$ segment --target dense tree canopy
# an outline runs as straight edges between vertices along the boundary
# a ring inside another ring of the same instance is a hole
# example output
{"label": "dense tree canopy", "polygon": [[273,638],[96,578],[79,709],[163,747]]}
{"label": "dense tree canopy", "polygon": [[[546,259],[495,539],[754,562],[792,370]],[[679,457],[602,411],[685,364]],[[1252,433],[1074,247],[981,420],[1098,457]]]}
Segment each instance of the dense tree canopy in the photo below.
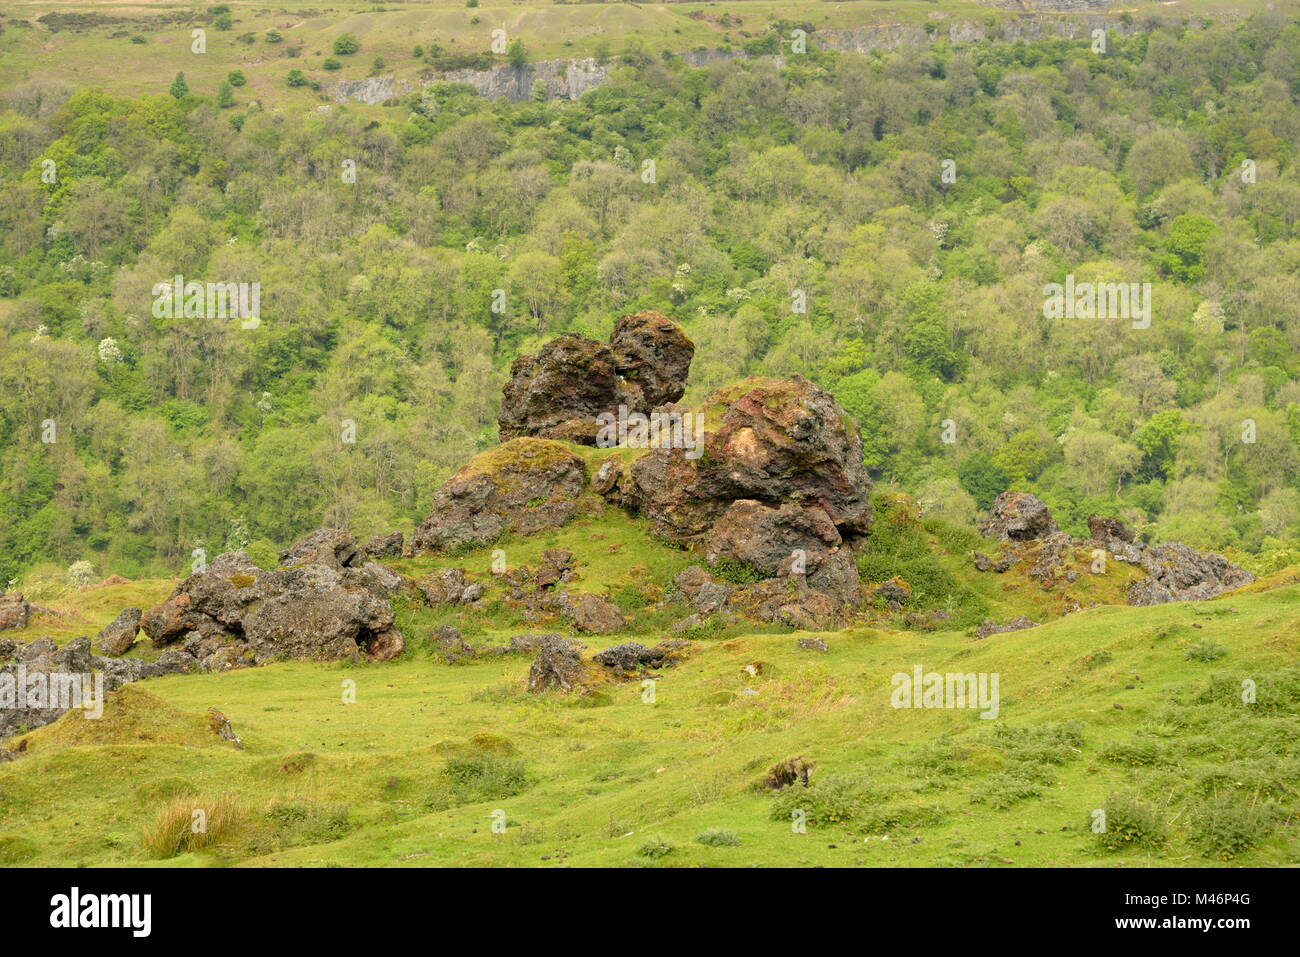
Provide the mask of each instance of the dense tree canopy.
{"label": "dense tree canopy", "polygon": [[[270,549],[327,520],[364,535],[422,518],[439,483],[472,453],[494,442],[499,390],[513,357],[565,331],[606,337],[617,314],[650,307],[674,317],[698,344],[688,401],[743,374],[803,374],[829,387],[860,424],[871,472],[963,522],[1009,484],[1041,494],[1068,529],[1094,510],[1118,512],[1146,533],[1269,556],[1300,541],[1300,187],[1293,158],[1300,139],[1300,26],[1264,13],[1242,24],[1113,36],[1103,57],[1082,40],[921,48],[869,56],[823,53],[686,68],[679,58],[638,59],[578,101],[504,103],[439,83],[381,107],[337,106],[304,114],[239,100],[231,86],[195,91],[182,81],[136,100],[30,82],[0,98],[0,515],[0,577],[86,558],[101,572],[178,571],[194,547]],[[261,322],[155,313],[158,284],[183,281],[259,283]],[[1151,283],[1147,326],[1120,315],[1045,317],[1046,285]]]}

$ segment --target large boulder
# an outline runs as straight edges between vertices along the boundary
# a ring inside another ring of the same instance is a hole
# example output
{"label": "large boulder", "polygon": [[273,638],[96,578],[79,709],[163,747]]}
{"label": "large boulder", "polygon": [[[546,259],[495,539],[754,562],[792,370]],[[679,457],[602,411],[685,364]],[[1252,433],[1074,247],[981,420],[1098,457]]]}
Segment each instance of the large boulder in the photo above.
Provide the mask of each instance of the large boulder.
{"label": "large boulder", "polygon": [[498,422],[501,441],[526,436],[595,444],[600,428],[597,418],[603,413],[618,414],[620,404],[627,407],[627,412],[647,414],[658,406],[675,401],[683,395],[694,346],[677,324],[658,313],[648,312],[620,317],[609,344],[570,334],[545,343],[536,355],[522,355],[512,365],[510,378],[504,388]]}
{"label": "large boulder", "polygon": [[1117,518],[1091,514],[1087,519],[1090,540],[1102,543],[1117,541],[1121,543],[1132,543],[1135,539],[1135,532]]}
{"label": "large boulder", "polygon": [[414,532],[408,544],[408,554],[452,548],[463,544],[484,545],[507,533],[525,535],[562,526],[574,517],[585,482],[583,461],[556,442],[533,438],[518,438],[477,455],[438,489],[430,517]]}
{"label": "large boulder", "polygon": [[141,610],[137,608],[126,608],[107,626],[96,637],[95,642],[104,654],[114,656],[124,656],[134,642],[139,630],[142,616]]}
{"label": "large boulder", "polygon": [[677,402],[683,396],[695,346],[679,326],[663,315],[654,311],[621,316],[615,326],[610,342],[619,379],[617,403],[626,405],[630,411],[648,412],[665,404]]}
{"label": "large boulder", "polygon": [[[284,553],[291,565],[264,572],[242,552],[219,555],[206,568],[182,581],[166,601],[146,611],[140,626],[156,645],[169,645],[185,639],[186,646],[200,651],[212,667],[265,662],[276,657],[313,660],[386,660],[404,651],[405,641],[394,626],[394,615],[383,580],[368,568],[339,567],[329,560],[340,554],[332,548],[318,548],[310,554],[320,562],[304,563],[293,561],[307,553],[298,547]],[[318,532],[311,537],[319,544],[325,539]]]}
{"label": "large boulder", "polygon": [[698,411],[704,416],[703,454],[689,459],[685,449],[655,448],[638,457],[613,485],[617,499],[648,516],[654,534],[680,544],[702,543],[713,525],[739,498],[778,508],[786,504],[820,509],[844,539],[866,535],[871,525],[870,478],[862,463],[861,439],[855,424],[826,391],[798,375],[788,379],[748,379],[713,393]]}
{"label": "large boulder", "polygon": [[988,518],[979,529],[981,536],[1000,540],[1021,541],[1044,539],[1056,534],[1059,530],[1046,505],[1033,494],[1013,491],[1007,491],[998,495],[993,504]]}
{"label": "large boulder", "polygon": [[1181,543],[1169,542],[1140,549],[1138,562],[1150,577],[1132,583],[1127,602],[1132,605],[1151,605],[1174,601],[1198,601],[1208,599],[1254,581],[1254,575],[1216,553],[1200,553]]}
{"label": "large boulder", "polygon": [[601,413],[612,410],[616,404],[618,380],[614,354],[606,344],[574,335],[570,335],[546,342],[535,356],[522,354],[512,365],[510,379],[504,388],[502,404],[498,420],[501,441],[522,436],[570,440],[594,445],[599,427],[595,418]]}

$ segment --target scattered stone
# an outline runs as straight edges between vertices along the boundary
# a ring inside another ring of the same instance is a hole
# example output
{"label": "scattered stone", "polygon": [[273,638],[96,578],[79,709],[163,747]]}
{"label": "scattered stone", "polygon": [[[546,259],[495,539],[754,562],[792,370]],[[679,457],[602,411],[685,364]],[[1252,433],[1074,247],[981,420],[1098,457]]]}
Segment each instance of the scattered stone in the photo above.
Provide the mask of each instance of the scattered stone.
{"label": "scattered stone", "polygon": [[243,749],[242,741],[234,731],[230,721],[225,715],[214,707],[208,707],[208,727],[224,740],[232,742],[236,749]]}
{"label": "scattered stone", "polygon": [[797,645],[801,648],[825,652],[830,651],[827,643],[822,639],[814,637],[805,637],[797,638]]}
{"label": "scattered stone", "polygon": [[473,659],[476,655],[476,650],[465,642],[460,631],[454,627],[444,625],[435,630],[432,636],[432,640],[436,649],[448,663],[456,663],[460,661]]}
{"label": "scattered stone", "polygon": [[1002,626],[990,620],[985,621],[976,629],[976,638],[981,640],[993,634],[1007,633],[1037,627],[1038,623],[1031,620],[1024,616],[1017,616]]}
{"label": "scattered stone", "polygon": [[135,640],[139,630],[142,614],[140,609],[131,607],[123,610],[113,622],[100,631],[94,640],[104,654],[116,657],[126,654]]}
{"label": "scattered stone", "polygon": [[693,606],[700,615],[707,616],[721,609],[726,603],[730,595],[730,589],[726,584],[708,581],[701,584],[694,597]]}

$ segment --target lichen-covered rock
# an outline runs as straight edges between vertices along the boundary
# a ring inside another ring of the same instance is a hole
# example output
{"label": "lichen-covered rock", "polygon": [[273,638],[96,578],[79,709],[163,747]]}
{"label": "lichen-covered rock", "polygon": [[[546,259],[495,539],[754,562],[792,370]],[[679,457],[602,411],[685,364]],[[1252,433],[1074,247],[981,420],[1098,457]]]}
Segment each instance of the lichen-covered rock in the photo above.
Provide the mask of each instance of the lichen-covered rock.
{"label": "lichen-covered rock", "polygon": [[402,555],[404,539],[403,533],[398,531],[383,535],[376,535],[366,541],[362,546],[362,550],[371,558],[381,558],[398,557]]}
{"label": "lichen-covered rock", "polygon": [[618,380],[616,403],[626,405],[630,411],[648,412],[660,406],[678,401],[684,393],[695,346],[677,323],[654,311],[621,316],[616,323],[610,344],[614,357]]}
{"label": "lichen-covered rock", "polygon": [[139,608],[125,608],[115,620],[98,633],[95,640],[102,653],[111,656],[120,656],[125,654],[134,642],[139,631],[142,614]]}
{"label": "lichen-covered rock", "polygon": [[[204,569],[181,582],[170,597],[142,615],[141,627],[155,644],[168,645],[183,639],[236,645],[237,652],[225,654],[224,662],[262,663],[276,657],[313,660],[386,660],[400,653],[406,644],[394,625],[394,615],[384,588],[370,570],[341,566],[340,552],[320,538],[309,551],[294,549],[284,554],[291,564],[273,571],[261,571],[243,552],[220,555]],[[320,558],[325,564],[295,562],[305,555]]]}
{"label": "lichen-covered rock", "polygon": [[542,637],[537,646],[536,653],[529,672],[527,689],[531,694],[556,689],[567,693],[588,690],[593,682],[592,669],[582,657],[581,652],[585,646],[579,641],[549,634]]}
{"label": "lichen-covered rock", "polygon": [[563,526],[576,515],[577,501],[586,483],[583,461],[556,442],[533,438],[518,438],[479,454],[447,481],[436,494],[431,516],[415,531],[407,547],[410,555],[429,550],[442,550],[466,544],[486,545],[506,533],[526,535]]}
{"label": "lichen-covered rock", "polygon": [[993,504],[988,518],[979,529],[981,536],[1001,540],[1024,541],[1046,538],[1058,532],[1058,527],[1046,505],[1033,494],[1013,491],[1007,491],[998,495]]}
{"label": "lichen-covered rock", "polygon": [[279,566],[284,567],[312,564],[325,565],[334,568],[359,567],[366,562],[365,554],[355,543],[350,533],[343,529],[323,528],[315,531],[279,555]]}

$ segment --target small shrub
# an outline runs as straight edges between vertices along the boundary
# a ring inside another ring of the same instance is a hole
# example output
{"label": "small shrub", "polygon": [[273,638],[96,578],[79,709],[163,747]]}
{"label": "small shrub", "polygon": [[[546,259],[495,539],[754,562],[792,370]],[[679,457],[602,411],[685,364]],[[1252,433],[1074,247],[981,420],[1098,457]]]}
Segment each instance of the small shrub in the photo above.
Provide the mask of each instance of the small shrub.
{"label": "small shrub", "polygon": [[1204,662],[1211,662],[1223,657],[1227,653],[1227,649],[1219,645],[1212,639],[1207,636],[1196,640],[1189,645],[1185,655],[1186,660],[1192,660]]}
{"label": "small shrub", "polygon": [[227,76],[228,82],[235,87],[242,87],[246,82],[246,75],[240,70],[236,69],[229,72]]}
{"label": "small shrub", "polygon": [[1193,808],[1192,819],[1193,843],[1204,853],[1227,861],[1243,851],[1256,847],[1271,834],[1274,805],[1249,803],[1230,794],[1220,793],[1202,801]]}
{"label": "small shrub", "polygon": [[355,34],[349,32],[341,35],[334,40],[332,47],[333,52],[337,55],[351,55],[356,53],[360,48],[360,42]]}
{"label": "small shrub", "polygon": [[342,68],[341,61],[333,57],[329,57],[323,61],[322,66],[326,71],[336,71]]}
{"label": "small shrub", "polygon": [[265,32],[264,37],[265,41],[269,44],[277,44],[281,43],[283,39],[282,35],[278,30],[270,29]]}
{"label": "small shrub", "polygon": [[286,78],[287,86],[296,88],[307,85],[307,78],[300,68],[295,68],[290,70]]}
{"label": "small shrub", "polygon": [[672,844],[659,837],[654,837],[641,845],[637,852],[642,856],[653,859],[659,859],[671,853],[675,848]]}
{"label": "small shrub", "polygon": [[79,561],[74,563],[68,568],[67,581],[70,586],[77,588],[92,584],[96,579],[93,565],[87,561]]}
{"label": "small shrub", "polygon": [[712,828],[695,835],[695,841],[701,844],[714,847],[725,846],[740,846],[741,842],[737,835],[728,829]]}
{"label": "small shrub", "polygon": [[[1148,847],[1157,848],[1165,843],[1167,832],[1166,824],[1159,810],[1143,803],[1133,794],[1112,792],[1106,796],[1103,809],[1105,816],[1104,829],[1094,833],[1096,840],[1105,849],[1113,851],[1129,848]],[[1093,828],[1094,820],[1089,816],[1089,828]]]}

